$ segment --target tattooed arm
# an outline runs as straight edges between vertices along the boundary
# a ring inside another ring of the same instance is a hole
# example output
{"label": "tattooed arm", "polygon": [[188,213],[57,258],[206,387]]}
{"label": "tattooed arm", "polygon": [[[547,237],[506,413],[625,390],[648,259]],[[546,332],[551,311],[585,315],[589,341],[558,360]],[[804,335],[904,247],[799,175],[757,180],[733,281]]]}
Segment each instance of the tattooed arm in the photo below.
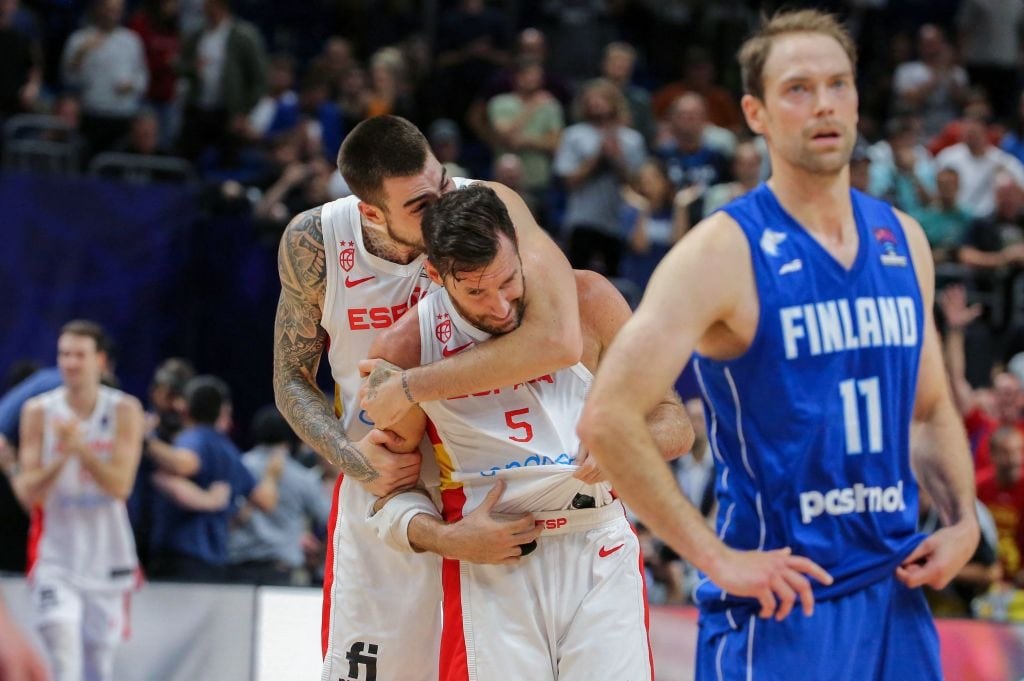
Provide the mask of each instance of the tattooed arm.
{"label": "tattooed arm", "polygon": [[344,474],[360,482],[376,495],[381,496],[396,490],[414,485],[418,477],[419,454],[393,454],[382,446],[387,440],[387,436],[375,430],[358,442],[350,441],[327,399],[315,382],[321,356],[326,345],[326,332],[319,324],[326,283],[326,261],[320,207],[303,212],[295,217],[286,229],[279,248],[278,265],[282,288],[276,315],[273,380],[276,404],[296,433],[328,461],[342,470]]}

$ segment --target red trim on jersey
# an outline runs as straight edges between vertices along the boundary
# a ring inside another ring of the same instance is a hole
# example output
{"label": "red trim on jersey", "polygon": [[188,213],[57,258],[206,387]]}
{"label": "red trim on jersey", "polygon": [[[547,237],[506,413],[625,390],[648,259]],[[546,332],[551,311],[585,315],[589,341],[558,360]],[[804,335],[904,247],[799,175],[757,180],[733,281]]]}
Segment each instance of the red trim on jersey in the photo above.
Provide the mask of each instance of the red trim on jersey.
{"label": "red trim on jersey", "polygon": [[439,681],[469,681],[468,659],[463,621],[463,612],[461,600],[461,584],[460,561],[444,558],[442,566],[443,612],[443,623],[441,639],[439,671]]}
{"label": "red trim on jersey", "polygon": [[435,426],[431,420],[427,417],[426,422],[426,430],[428,438],[432,445],[444,445]]}
{"label": "red trim on jersey", "polygon": [[326,658],[329,642],[333,593],[335,560],[334,551],[334,538],[339,512],[339,498],[344,475],[339,474],[334,486],[326,536],[327,540],[323,588],[321,639],[322,657]]}
{"label": "red trim on jersey", "polygon": [[[639,558],[639,571],[643,592],[644,620],[645,633],[647,640],[651,679],[655,678],[653,654],[653,650],[650,638],[650,608],[646,586],[645,571],[642,548],[638,550]],[[634,524],[630,521],[629,525],[631,530],[639,543],[639,538]]]}
{"label": "red trim on jersey", "polygon": [[30,516],[30,525],[28,535],[26,572],[30,577],[38,558],[39,547],[42,537],[44,529],[44,512],[42,506],[36,506],[32,508]]}

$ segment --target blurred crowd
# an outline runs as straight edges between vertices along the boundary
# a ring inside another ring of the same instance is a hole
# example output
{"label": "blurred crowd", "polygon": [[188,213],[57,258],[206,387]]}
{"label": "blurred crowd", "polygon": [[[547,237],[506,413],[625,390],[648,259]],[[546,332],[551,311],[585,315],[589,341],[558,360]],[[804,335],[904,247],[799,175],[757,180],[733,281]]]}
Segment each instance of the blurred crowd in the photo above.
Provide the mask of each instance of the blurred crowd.
{"label": "blurred crowd", "polygon": [[[780,3],[629,0],[386,2],[261,3],[233,0],[94,0],[85,9],[55,0],[0,0],[0,113],[4,169],[94,173],[138,181],[197,181],[208,210],[251,214],[268,237],[276,237],[295,213],[349,193],[334,163],[345,132],[367,117],[391,112],[418,123],[449,174],[499,180],[521,193],[539,221],[563,246],[574,266],[602,271],[636,304],[657,262],[691,226],[770,175],[764,142],[749,134],[742,115],[735,50],[760,16]],[[855,188],[882,198],[921,221],[933,249],[947,362],[976,460],[984,537],[975,560],[934,604],[940,612],[1024,620],[1022,553],[1024,546],[1024,354],[1024,102],[1021,53],[1024,4],[978,0],[835,0],[821,3],[843,15],[859,43],[861,119],[850,171]],[[168,359],[155,373],[149,399],[152,423],[132,508],[140,553],[154,575],[315,582],[333,471],[299,443],[273,411],[260,412],[247,435],[232,426],[228,386],[207,377],[203,393],[218,406],[191,404],[189,363]],[[158,528],[164,504],[198,507],[232,528],[221,553],[197,557],[184,553],[187,542]],[[687,403],[699,435],[692,454],[673,463],[682,488],[709,519],[714,516],[713,462],[698,399]],[[652,602],[687,603],[693,570],[642,529]],[[241,458],[248,472],[226,490],[187,485],[194,448],[233,448],[232,438],[255,447]],[[923,499],[922,528],[942,522]],[[284,504],[289,481],[307,497]],[[195,438],[197,423],[218,436]],[[70,162],[46,165],[48,154]]]}

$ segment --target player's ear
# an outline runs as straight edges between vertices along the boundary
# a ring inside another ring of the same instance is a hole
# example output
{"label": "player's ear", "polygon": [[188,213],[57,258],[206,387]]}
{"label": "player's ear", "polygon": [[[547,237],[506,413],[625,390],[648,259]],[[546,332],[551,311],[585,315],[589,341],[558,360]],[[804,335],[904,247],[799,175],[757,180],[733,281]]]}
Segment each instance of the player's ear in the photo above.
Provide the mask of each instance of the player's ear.
{"label": "player's ear", "polygon": [[439,272],[428,259],[425,263],[425,270],[431,280],[435,283],[443,286],[443,281],[441,276]]}
{"label": "player's ear", "polygon": [[749,94],[745,94],[741,99],[741,107],[748,126],[756,134],[763,134],[764,130],[764,125],[762,119],[764,109],[764,105],[761,99]]}
{"label": "player's ear", "polygon": [[360,200],[358,204],[358,209],[361,215],[369,221],[369,222],[382,225],[386,223],[385,213],[381,208]]}

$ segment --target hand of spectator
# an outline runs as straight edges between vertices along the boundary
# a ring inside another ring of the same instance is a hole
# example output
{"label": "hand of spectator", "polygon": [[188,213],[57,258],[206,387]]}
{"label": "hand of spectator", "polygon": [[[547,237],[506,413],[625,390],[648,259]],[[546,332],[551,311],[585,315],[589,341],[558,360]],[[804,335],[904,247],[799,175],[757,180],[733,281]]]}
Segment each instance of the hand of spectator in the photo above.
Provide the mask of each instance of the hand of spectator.
{"label": "hand of spectator", "polygon": [[906,145],[897,147],[893,151],[893,158],[895,167],[902,173],[912,173],[916,164],[916,158],[913,146]]}
{"label": "hand of spectator", "polygon": [[1002,252],[1007,265],[1019,265],[1024,264],[1024,243],[1016,243],[1004,248]]}
{"label": "hand of spectator", "polygon": [[982,314],[982,307],[978,302],[968,307],[967,302],[966,288],[958,283],[946,287],[939,292],[938,302],[947,325],[952,329],[961,330],[968,326]]}
{"label": "hand of spectator", "polygon": [[445,557],[480,564],[501,564],[510,565],[518,563],[522,555],[522,545],[533,541],[542,533],[531,514],[500,514],[492,512],[505,488],[505,481],[498,479],[479,506],[460,520],[448,526],[444,549]]}
{"label": "hand of spectator", "polygon": [[31,79],[23,85],[18,92],[19,102],[22,108],[27,111],[32,111],[39,97],[40,89],[40,82],[35,79]]}
{"label": "hand of spectator", "polygon": [[622,150],[615,130],[614,128],[602,137],[601,152],[605,157],[611,160],[616,161],[622,158]]}
{"label": "hand of spectator", "polygon": [[579,467],[572,477],[588,484],[595,484],[607,481],[607,477],[600,467],[596,460],[590,456],[589,452],[586,448],[582,448],[578,454],[576,463]]}
{"label": "hand of spectator", "polygon": [[366,476],[359,481],[365,489],[375,496],[384,497],[394,492],[411,488],[415,486],[419,478],[421,455],[418,451],[409,453],[395,453],[386,448],[392,442],[394,436],[382,431],[374,429],[361,440],[351,445],[358,449],[365,461],[365,466],[369,469]]}
{"label": "hand of spectator", "polygon": [[361,360],[358,365],[360,373],[365,379],[359,391],[360,407],[366,412],[367,416],[378,428],[385,429],[400,421],[413,405],[402,383],[402,369],[382,359]]}
{"label": "hand of spectator", "polygon": [[115,93],[121,95],[130,94],[135,91],[135,86],[133,82],[129,81],[120,81],[115,87]]}
{"label": "hand of spectator", "polygon": [[283,451],[276,451],[270,458],[267,463],[264,474],[266,476],[272,477],[276,479],[280,479],[288,456],[287,452]]}
{"label": "hand of spectator", "polygon": [[805,616],[813,615],[814,597],[810,582],[805,575],[812,577],[820,583],[827,585],[832,583],[832,577],[822,568],[807,558],[793,555],[788,547],[769,551],[740,551],[721,545],[720,553],[705,572],[714,583],[730,594],[754,598],[760,602],[759,617],[766,618],[773,616],[780,621],[790,614],[798,598]]}
{"label": "hand of spectator", "polygon": [[944,588],[959,572],[975,552],[978,543],[979,531],[976,519],[972,518],[938,530],[923,540],[896,570],[896,576],[907,587],[914,588],[926,585],[938,590]]}
{"label": "hand of spectator", "polygon": [[310,174],[310,169],[305,163],[299,162],[294,162],[287,166],[280,177],[279,181],[289,187],[293,187],[305,181]]}

